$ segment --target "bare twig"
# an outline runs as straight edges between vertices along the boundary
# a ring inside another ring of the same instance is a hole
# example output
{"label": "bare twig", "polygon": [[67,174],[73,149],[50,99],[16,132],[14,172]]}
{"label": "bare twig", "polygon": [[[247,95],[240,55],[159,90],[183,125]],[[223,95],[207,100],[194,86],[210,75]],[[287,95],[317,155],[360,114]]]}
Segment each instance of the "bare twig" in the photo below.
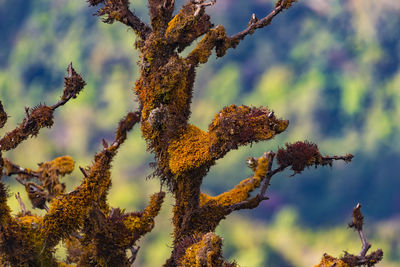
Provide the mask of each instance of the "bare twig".
{"label": "bare twig", "polygon": [[133,265],[134,261],[136,260],[137,254],[140,248],[140,246],[134,247],[133,245],[130,249],[130,250],[132,254],[132,255],[129,259],[130,264]]}
{"label": "bare twig", "polygon": [[5,158],[4,161],[6,169],[5,175],[9,176],[14,175],[25,175],[31,177],[39,177],[40,175],[40,174],[29,169],[24,168],[12,162],[8,159]]}
{"label": "bare twig", "polygon": [[78,232],[74,231],[71,233],[72,238],[73,237],[74,237],[79,240],[82,240],[83,238]]}
{"label": "bare twig", "polygon": [[251,19],[249,24],[247,28],[244,30],[230,37],[230,40],[234,42],[238,42],[242,40],[248,35],[253,33],[257,29],[262,28],[268,25],[272,22],[273,18],[283,11],[283,4],[279,4],[281,5],[276,6],[268,15],[261,19],[253,20]]}
{"label": "bare twig", "polygon": [[21,184],[25,186],[27,184],[18,176],[16,176],[15,179]]}
{"label": "bare twig", "polygon": [[327,161],[338,160],[342,160],[346,162],[347,163],[351,161],[353,159],[354,155],[350,154],[348,154],[344,156],[326,156],[322,157],[322,160]]}
{"label": "bare twig", "polygon": [[15,195],[16,198],[20,206],[22,214],[22,216],[25,216],[26,214],[26,208],[24,204],[22,198],[21,200],[20,194],[18,191]]}
{"label": "bare twig", "polygon": [[45,202],[42,206],[44,210],[45,208],[46,212],[49,212],[49,208],[46,204]]}
{"label": "bare twig", "polygon": [[88,176],[88,173],[87,172],[83,167],[79,166],[80,171],[81,171],[85,178],[89,177]]}
{"label": "bare twig", "polygon": [[194,14],[194,18],[195,17],[197,18],[201,13],[201,11],[205,9],[205,7],[214,5],[216,2],[216,0],[211,0],[210,2],[204,3],[204,0],[198,0],[194,1],[196,2],[196,10]]}
{"label": "bare twig", "polygon": [[362,242],[362,249],[359,255],[361,257],[365,257],[366,254],[369,249],[370,249],[371,245],[372,244],[368,243],[366,239],[363,231],[361,229],[359,232],[358,230],[360,237],[360,238]]}

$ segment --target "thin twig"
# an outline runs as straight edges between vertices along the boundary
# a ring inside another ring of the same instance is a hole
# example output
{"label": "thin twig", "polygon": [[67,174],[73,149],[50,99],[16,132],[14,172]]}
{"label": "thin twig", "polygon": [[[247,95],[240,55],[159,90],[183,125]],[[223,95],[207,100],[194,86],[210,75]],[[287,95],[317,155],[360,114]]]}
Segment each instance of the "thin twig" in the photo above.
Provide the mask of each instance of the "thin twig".
{"label": "thin twig", "polygon": [[81,171],[85,178],[89,177],[88,176],[88,173],[87,172],[83,167],[79,166],[80,171]]}
{"label": "thin twig", "polygon": [[22,200],[19,192],[18,191],[15,195],[16,198],[20,206],[22,214],[22,216],[25,216],[26,214],[26,208],[23,202],[23,200]]}
{"label": "thin twig", "polygon": [[83,239],[83,238],[78,232],[74,231],[71,233],[72,238],[73,237],[74,237],[79,240]]}
{"label": "thin twig", "polygon": [[359,232],[358,230],[362,244],[362,249],[359,255],[361,257],[365,257],[366,253],[367,253],[371,246],[371,244],[367,242],[366,238],[364,234],[363,230],[359,230]]}
{"label": "thin twig", "polygon": [[140,248],[140,246],[135,247],[133,246],[130,248],[132,255],[129,259],[130,264],[133,265],[134,261],[136,260],[137,254]]}
{"label": "thin twig", "polygon": [[322,159],[327,161],[332,160],[342,160],[346,162],[347,163],[351,161],[353,159],[354,155],[350,154],[348,154],[344,156],[326,156],[322,157]]}
{"label": "thin twig", "polygon": [[249,23],[249,26],[244,30],[236,34],[231,37],[230,38],[231,41],[237,42],[244,39],[247,35],[251,34],[257,29],[262,28],[268,25],[272,22],[273,18],[283,11],[283,5],[284,1],[282,1],[282,4],[275,7],[268,15],[261,19],[254,21],[254,23]]}
{"label": "thin twig", "polygon": [[16,176],[15,179],[21,184],[25,186],[27,184],[18,176]]}
{"label": "thin twig", "polygon": [[12,162],[8,159],[4,158],[5,162],[9,165],[9,168],[6,168],[6,173],[4,173],[8,176],[15,175],[26,175],[32,177],[40,177],[40,173],[38,173],[22,167]]}
{"label": "thin twig", "polygon": [[205,9],[205,7],[214,5],[216,2],[216,0],[211,0],[210,2],[204,3],[204,0],[200,0],[196,1],[197,5],[196,3],[196,8],[197,8],[194,14],[195,19],[196,18],[200,15],[201,11]]}
{"label": "thin twig", "polygon": [[268,188],[270,184],[271,179],[276,173],[281,172],[286,168],[284,167],[279,167],[273,170],[272,169],[273,162],[275,155],[275,153],[271,151],[264,153],[264,157],[268,158],[268,168],[260,190],[258,194],[253,197],[241,202],[234,204],[229,208],[232,210],[238,210],[242,209],[247,208],[248,205],[253,202],[259,203],[263,201],[264,200],[268,200],[269,198],[265,195]]}

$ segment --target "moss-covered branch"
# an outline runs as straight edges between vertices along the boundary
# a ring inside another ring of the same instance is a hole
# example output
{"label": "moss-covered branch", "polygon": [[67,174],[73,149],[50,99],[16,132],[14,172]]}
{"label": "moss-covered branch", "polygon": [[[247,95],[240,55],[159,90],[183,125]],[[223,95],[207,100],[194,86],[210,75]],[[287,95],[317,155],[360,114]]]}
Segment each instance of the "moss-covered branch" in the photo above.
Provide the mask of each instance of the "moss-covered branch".
{"label": "moss-covered branch", "polygon": [[[85,83],[80,75],[76,73],[71,64],[67,68],[68,75],[65,79],[65,84],[63,94],[60,101],[52,106],[40,105],[37,106],[32,109],[26,108],[26,116],[20,125],[0,139],[0,151],[7,151],[15,148],[22,142],[28,138],[37,136],[41,128],[47,127],[50,128],[53,124],[53,114],[56,109],[64,104],[72,98],[75,98],[78,93],[82,90],[85,85]],[[1,117],[5,116],[3,110]],[[4,118],[3,121],[5,123]]]}
{"label": "moss-covered branch", "polygon": [[124,24],[133,29],[136,34],[144,40],[145,40],[148,35],[151,31],[151,28],[147,25],[137,16],[129,9],[129,4],[130,6],[129,0],[88,0],[91,6],[96,6],[100,4],[104,7],[100,8],[96,14],[98,16],[103,16],[103,22],[111,24],[116,20]]}

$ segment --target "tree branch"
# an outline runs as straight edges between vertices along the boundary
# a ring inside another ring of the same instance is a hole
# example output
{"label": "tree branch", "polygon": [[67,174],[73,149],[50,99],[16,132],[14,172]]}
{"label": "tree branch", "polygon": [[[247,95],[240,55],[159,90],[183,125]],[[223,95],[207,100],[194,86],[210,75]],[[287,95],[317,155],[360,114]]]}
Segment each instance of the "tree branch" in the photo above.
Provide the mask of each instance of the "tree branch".
{"label": "tree branch", "polygon": [[213,121],[209,126],[209,133],[212,137],[212,144],[210,149],[213,159],[218,159],[223,157],[228,152],[233,149],[236,149],[240,146],[255,142],[271,139],[278,134],[284,131],[287,127],[289,123],[287,120],[278,119],[271,110],[265,107],[253,107],[232,105],[225,108],[215,116]]}
{"label": "tree branch", "polygon": [[283,11],[285,6],[282,4],[288,1],[282,1],[282,3],[278,5],[276,5],[274,9],[266,16],[259,20],[256,18],[254,14],[252,16],[246,29],[234,35],[229,38],[233,45],[234,49],[242,39],[243,40],[247,35],[249,35],[253,34],[256,29],[262,28],[267,26],[272,22],[273,18]]}
{"label": "tree branch", "polygon": [[9,159],[5,158],[3,160],[4,164],[5,172],[4,174],[8,176],[15,175],[21,175],[31,177],[29,178],[35,177],[39,177],[40,175],[40,174],[36,172],[29,169],[24,168],[10,161]]}
{"label": "tree branch", "polygon": [[160,32],[164,31],[167,27],[172,17],[173,12],[175,3],[175,0],[148,0],[148,4],[152,29],[155,32]]}
{"label": "tree branch", "polygon": [[[244,30],[230,37],[226,35],[224,27],[222,25],[218,25],[216,28],[212,29],[206,34],[193,51],[189,54],[188,59],[190,63],[196,65],[207,62],[208,57],[211,55],[211,51],[215,48],[217,57],[223,57],[226,53],[227,49],[232,48],[236,48],[240,41],[244,39],[247,35],[251,35],[256,29],[263,28],[267,26],[272,22],[273,18],[284,10],[289,8],[296,0],[277,0],[275,7],[267,16],[259,20],[253,13],[249,22],[248,27]],[[204,6],[200,6],[197,10],[204,11]],[[212,31],[217,31],[218,34],[213,33]],[[211,5],[212,1],[206,5]]]}
{"label": "tree branch", "polygon": [[365,235],[363,231],[364,218],[361,212],[361,205],[359,202],[353,210],[353,221],[347,225],[351,228],[353,228],[358,231],[362,245],[361,251],[358,256],[350,254],[345,251],[345,254],[340,260],[346,263],[351,267],[356,266],[362,266],[366,265],[369,266],[373,266],[377,263],[381,261],[383,257],[383,253],[381,249],[379,249],[367,255],[368,250],[371,248],[371,244],[367,240]]}
{"label": "tree branch", "polygon": [[71,62],[67,68],[68,76],[65,77],[63,94],[60,101],[53,106],[39,105],[32,109],[26,108],[26,116],[20,125],[12,131],[8,133],[2,138],[0,140],[0,151],[7,151],[16,148],[18,145],[29,137],[37,136],[41,128],[47,127],[50,128],[53,124],[53,114],[56,109],[66,103],[72,98],[76,98],[77,94],[82,90],[85,85],[85,82],[80,75],[76,73],[72,66]]}
{"label": "tree branch", "polygon": [[104,7],[99,9],[95,15],[100,16],[105,16],[102,21],[105,23],[112,24],[116,20],[124,24],[133,29],[135,33],[139,35],[144,41],[151,32],[151,28],[142,21],[129,9],[129,0],[89,0],[90,6],[95,6],[103,3]]}

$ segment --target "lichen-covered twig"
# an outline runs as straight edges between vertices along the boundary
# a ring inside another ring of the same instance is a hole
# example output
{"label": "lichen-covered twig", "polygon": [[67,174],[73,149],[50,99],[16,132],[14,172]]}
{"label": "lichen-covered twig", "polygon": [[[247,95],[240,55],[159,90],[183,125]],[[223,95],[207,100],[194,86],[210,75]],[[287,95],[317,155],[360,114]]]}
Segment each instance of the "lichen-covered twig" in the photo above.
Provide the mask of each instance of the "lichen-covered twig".
{"label": "lichen-covered twig", "polygon": [[16,148],[18,145],[29,137],[33,137],[38,135],[40,129],[46,127],[50,128],[53,124],[53,114],[56,109],[64,104],[70,99],[75,97],[84,87],[85,83],[80,75],[76,73],[71,64],[67,68],[68,75],[65,78],[65,84],[63,94],[60,101],[58,101],[54,106],[48,106],[40,104],[32,109],[26,109],[26,116],[20,125],[0,139],[0,151],[7,151]]}
{"label": "lichen-covered twig", "polygon": [[247,209],[252,208],[258,206],[260,202],[264,200],[268,200],[269,198],[265,195],[268,187],[270,186],[270,182],[273,175],[283,170],[282,168],[279,168],[274,171],[272,171],[272,167],[275,154],[271,151],[269,152],[264,154],[264,157],[268,159],[268,164],[267,169],[264,180],[263,179],[262,185],[258,194],[257,194],[253,197],[246,199],[240,202],[235,203],[229,207],[233,210]]}
{"label": "lichen-covered twig", "polygon": [[20,175],[24,177],[24,178],[33,177],[39,177],[40,174],[39,174],[32,170],[27,168],[24,168],[14,163],[9,159],[5,158],[3,158],[3,170],[2,175],[12,176],[13,175]]}

